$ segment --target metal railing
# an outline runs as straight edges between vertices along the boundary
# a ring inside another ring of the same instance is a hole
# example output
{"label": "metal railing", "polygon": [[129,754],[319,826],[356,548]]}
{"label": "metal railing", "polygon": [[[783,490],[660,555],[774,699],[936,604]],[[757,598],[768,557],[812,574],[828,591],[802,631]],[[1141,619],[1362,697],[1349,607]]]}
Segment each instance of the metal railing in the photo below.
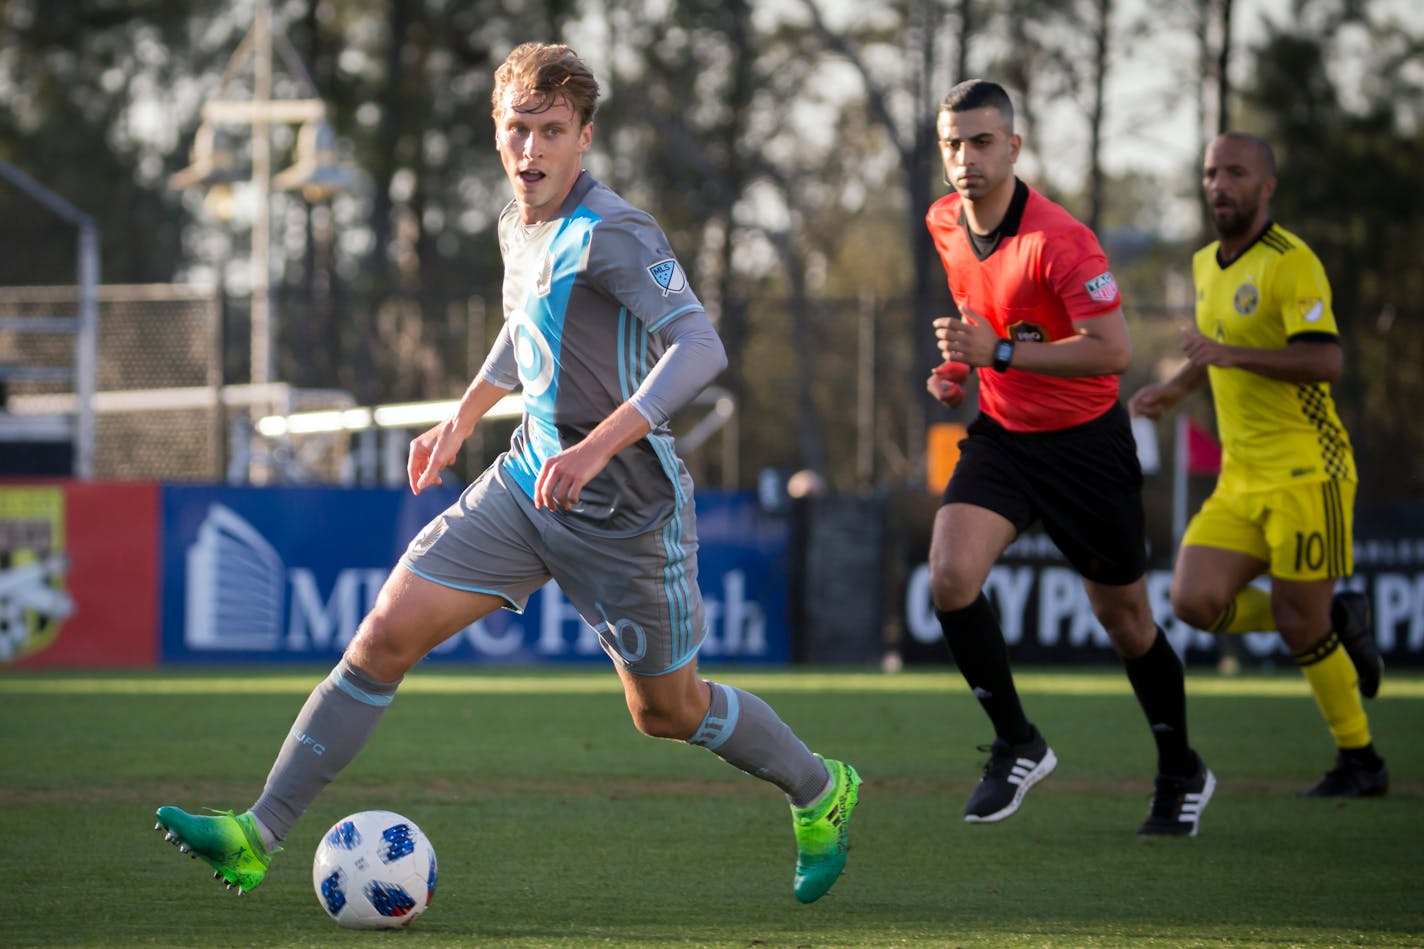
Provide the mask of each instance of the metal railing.
{"label": "metal railing", "polygon": [[[0,330],[15,334],[71,334],[75,337],[72,358],[66,365],[40,366],[22,365],[0,366],[0,382],[68,382],[72,384],[77,400],[77,410],[73,416],[74,475],[82,479],[92,478],[94,473],[95,423],[92,400],[96,385],[98,290],[100,271],[99,229],[96,221],[7,161],[0,160],[0,175],[36,202],[77,228],[77,262],[78,314],[71,316],[16,316],[0,321]],[[52,426],[56,421],[52,419],[45,424]]]}

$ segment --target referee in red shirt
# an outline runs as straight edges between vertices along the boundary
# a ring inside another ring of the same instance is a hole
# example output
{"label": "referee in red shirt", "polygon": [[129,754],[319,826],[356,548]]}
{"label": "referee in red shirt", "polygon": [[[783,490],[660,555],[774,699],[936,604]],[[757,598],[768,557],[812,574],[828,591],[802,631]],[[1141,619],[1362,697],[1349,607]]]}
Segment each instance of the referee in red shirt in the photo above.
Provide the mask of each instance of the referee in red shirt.
{"label": "referee in red shirt", "polygon": [[1130,364],[1131,344],[1116,284],[1098,240],[1087,227],[1013,175],[1022,139],[1014,133],[1013,106],[1005,90],[991,81],[971,80],[957,84],[939,106],[937,131],[946,179],[956,190],[932,205],[926,217],[960,315],[933,321],[945,363],[926,380],[930,392],[952,408],[964,398],[960,384],[978,368],[980,413],[970,426],[935,520],[930,553],[931,593],[953,659],[993,724],[995,736],[983,775],[963,811],[966,822],[997,822],[1016,812],[1026,792],[1056,767],[1056,755],[1026,714],[1017,695],[1001,625],[982,588],[995,561],[1020,533],[1037,522],[1083,578],[1088,600],[1119,654],[1157,745],[1158,765],[1153,801],[1139,834],[1193,836],[1216,779],[1188,743],[1183,667],[1150,611],[1146,588],[1145,520],[1141,496],[1142,477],[1127,413],[1118,402],[1119,376]]}

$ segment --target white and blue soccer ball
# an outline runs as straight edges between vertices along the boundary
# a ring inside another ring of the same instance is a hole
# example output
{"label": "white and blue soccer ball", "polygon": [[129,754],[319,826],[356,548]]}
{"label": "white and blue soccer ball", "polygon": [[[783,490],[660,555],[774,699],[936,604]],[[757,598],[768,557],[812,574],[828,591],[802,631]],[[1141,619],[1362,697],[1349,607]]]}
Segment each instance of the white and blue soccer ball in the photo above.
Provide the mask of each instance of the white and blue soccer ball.
{"label": "white and blue soccer ball", "polygon": [[313,885],[319,902],[331,918],[344,927],[356,929],[397,928],[407,926],[426,911],[437,886],[437,864],[435,852],[428,838],[412,820],[390,811],[374,810],[352,814],[333,825],[318,845],[313,864]]}

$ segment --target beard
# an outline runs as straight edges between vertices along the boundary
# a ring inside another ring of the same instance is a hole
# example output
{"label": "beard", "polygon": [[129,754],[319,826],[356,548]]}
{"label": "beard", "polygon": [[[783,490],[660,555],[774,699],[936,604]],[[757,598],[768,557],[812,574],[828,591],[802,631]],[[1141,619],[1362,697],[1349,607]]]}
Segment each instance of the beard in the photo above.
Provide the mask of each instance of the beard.
{"label": "beard", "polygon": [[1229,239],[1245,236],[1257,216],[1257,204],[1253,202],[1229,203],[1223,206],[1213,206],[1210,210],[1214,227],[1220,237]]}

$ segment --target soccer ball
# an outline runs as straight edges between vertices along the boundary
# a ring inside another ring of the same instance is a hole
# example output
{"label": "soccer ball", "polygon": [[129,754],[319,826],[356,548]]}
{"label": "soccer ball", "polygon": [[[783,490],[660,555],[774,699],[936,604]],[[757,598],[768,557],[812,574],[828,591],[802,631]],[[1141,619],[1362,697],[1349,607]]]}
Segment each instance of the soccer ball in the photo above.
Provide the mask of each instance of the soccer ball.
{"label": "soccer ball", "polygon": [[356,929],[398,928],[408,925],[425,912],[436,889],[437,863],[433,845],[414,822],[391,811],[373,810],[352,814],[333,825],[317,848],[313,865],[313,887],[324,910],[341,926]]}

